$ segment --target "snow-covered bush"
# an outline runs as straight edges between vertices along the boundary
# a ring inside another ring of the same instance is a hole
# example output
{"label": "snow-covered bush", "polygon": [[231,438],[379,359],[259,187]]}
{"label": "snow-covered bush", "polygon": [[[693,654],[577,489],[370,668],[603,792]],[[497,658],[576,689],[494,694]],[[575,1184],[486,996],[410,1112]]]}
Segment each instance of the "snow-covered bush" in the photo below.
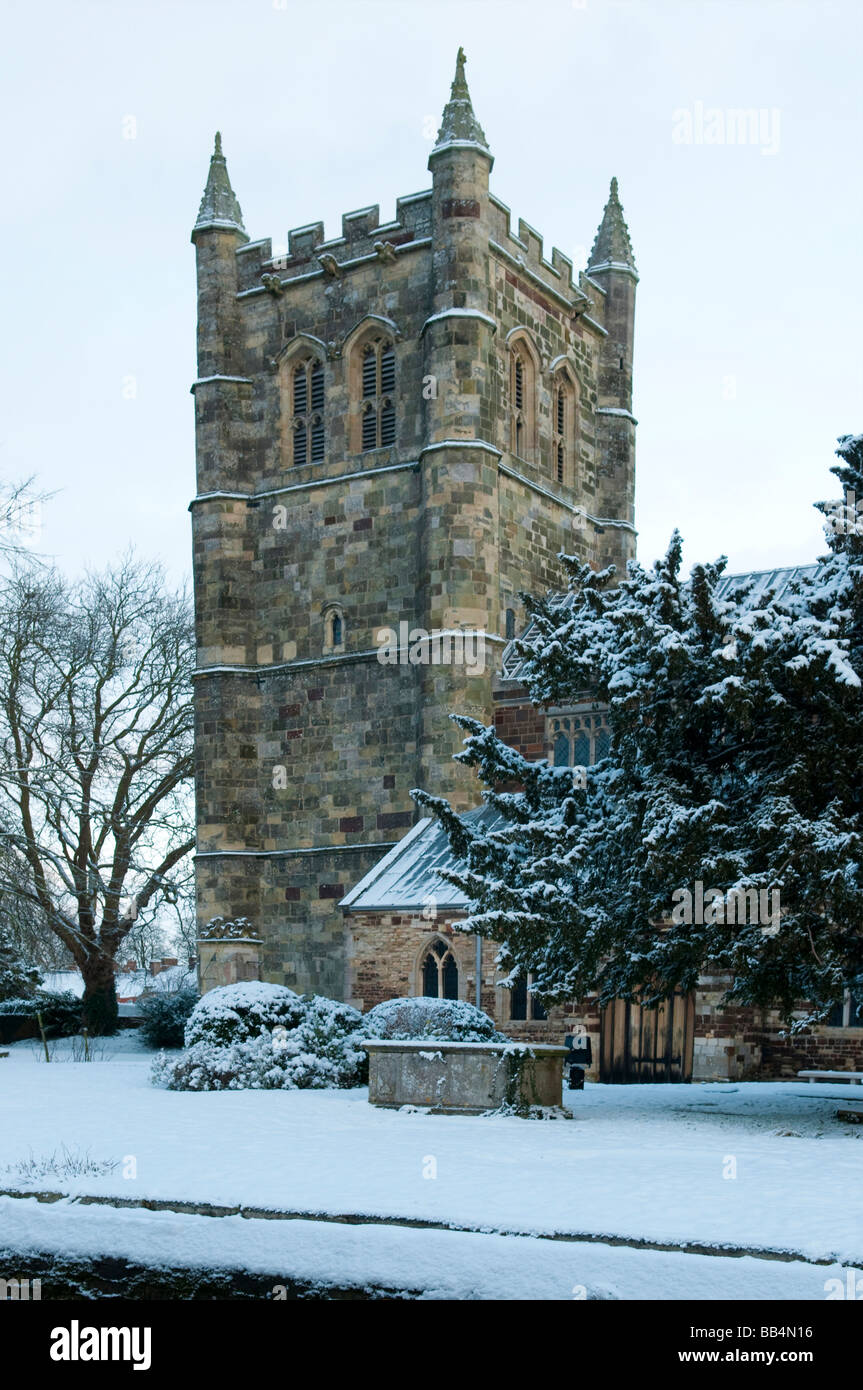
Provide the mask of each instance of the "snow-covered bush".
{"label": "snow-covered bush", "polygon": [[140,1031],[145,1043],[154,1049],[167,1047],[178,1048],[183,1047],[186,1024],[200,999],[195,989],[186,987],[172,992],[163,991],[141,1000],[140,1007],[143,1019]]}
{"label": "snow-covered bush", "polygon": [[412,1040],[430,1038],[453,1041],[507,1041],[496,1029],[492,1019],[478,1008],[465,1001],[422,997],[405,997],[385,1001],[373,1008],[364,1018],[365,1032],[368,1037],[397,1040]]}
{"label": "snow-covered bush", "polygon": [[295,1089],[355,1086],[363,1083],[367,1074],[367,1053],[359,1046],[364,1035],[362,1015],[351,1006],[319,996],[299,996],[287,988],[255,982],[217,988],[203,997],[194,1009],[185,1030],[186,1050],[178,1057],[157,1056],[151,1074],[154,1083],[175,1090],[270,1089]]}
{"label": "snow-covered bush", "polygon": [[305,1015],[305,1009],[300,996],[286,987],[260,982],[245,982],[216,988],[206,993],[196,1005],[186,1026],[184,1042],[187,1048],[200,1043],[226,1045],[241,1043],[279,1026],[289,1030],[297,1027]]}
{"label": "snow-covered bush", "polygon": [[196,998],[200,998],[197,970],[194,966],[189,968],[179,964],[160,970],[156,977],[148,976],[145,985],[148,994],[162,992],[173,994],[185,989],[190,989],[194,991]]}
{"label": "snow-covered bush", "polygon": [[[358,1046],[364,1035],[362,1014],[351,1006],[322,996],[312,996],[306,1003],[305,1016],[297,1032],[298,1041],[320,1062],[331,1065],[339,1077],[344,1073],[356,1079],[338,1080],[331,1084],[346,1085],[360,1084],[367,1079],[368,1065],[367,1053]],[[291,1034],[286,1041],[291,1042]]]}
{"label": "snow-covered bush", "polygon": [[194,1043],[178,1058],[156,1057],[151,1073],[154,1083],[173,1090],[314,1089],[361,1085],[366,1076],[367,1056],[359,1045],[363,1035],[361,1014],[350,1006],[318,996],[303,999],[293,996],[302,1016],[292,1029],[281,1023],[232,1043],[205,1038]]}

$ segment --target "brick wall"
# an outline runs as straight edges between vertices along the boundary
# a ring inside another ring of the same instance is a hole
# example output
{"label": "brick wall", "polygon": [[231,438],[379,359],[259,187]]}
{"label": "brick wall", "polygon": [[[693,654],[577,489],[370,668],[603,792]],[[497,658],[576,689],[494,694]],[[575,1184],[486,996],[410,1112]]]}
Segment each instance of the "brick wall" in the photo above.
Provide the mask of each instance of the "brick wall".
{"label": "brick wall", "polygon": [[830,1028],[819,1026],[793,1038],[782,1038],[785,1026],[776,1010],[724,1004],[722,997],[730,982],[730,976],[706,972],[696,994],[694,1079],[728,1078],[732,1080],[793,1078],[801,1069],[863,1070],[863,1028]]}
{"label": "brick wall", "polygon": [[496,733],[501,740],[521,753],[525,758],[536,760],[546,757],[548,752],[546,740],[546,717],[544,712],[531,704],[525,696],[524,703],[500,705],[494,710],[494,724]]}

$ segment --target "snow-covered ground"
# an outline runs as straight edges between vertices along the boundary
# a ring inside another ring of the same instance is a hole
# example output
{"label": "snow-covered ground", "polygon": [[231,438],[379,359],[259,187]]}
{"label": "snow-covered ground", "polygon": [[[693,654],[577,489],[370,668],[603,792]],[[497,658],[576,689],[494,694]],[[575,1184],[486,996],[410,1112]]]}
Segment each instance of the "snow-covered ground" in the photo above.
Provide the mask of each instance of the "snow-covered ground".
{"label": "snow-covered ground", "polygon": [[848,1281],[845,1267],[636,1250],[610,1246],[390,1226],[325,1224],[313,1221],[247,1220],[238,1216],[220,1218],[61,1204],[41,1206],[33,1199],[0,1198],[0,1243],[18,1251],[34,1248],[49,1254],[123,1258],[152,1267],[183,1267],[249,1271],[261,1275],[261,1297],[267,1297],[281,1281],[291,1279],[344,1288],[390,1288],[424,1298],[463,1299],[673,1299],[718,1300],[747,1299],[824,1300],[827,1280]]}
{"label": "snow-covered ground", "polygon": [[[584,1093],[563,1092],[574,1122],[444,1116],[377,1110],[367,1104],[367,1091],[174,1093],[153,1088],[148,1079],[150,1059],[133,1034],[105,1043],[102,1058],[88,1064],[61,1060],[72,1044],[57,1044],[49,1066],[32,1043],[15,1044],[0,1065],[0,1188],[28,1188],[16,1164],[66,1151],[119,1165],[111,1171],[70,1178],[48,1170],[28,1183],[34,1190],[262,1208],[312,1215],[321,1213],[436,1221],[469,1231],[202,1216],[0,1198],[0,1246],[127,1255],[131,1258],[226,1267],[417,1288],[437,1297],[571,1298],[573,1287],[610,1297],[825,1298],[825,1281],[863,1267],[863,1129],[836,1122],[837,1102],[852,1102],[854,1089],[777,1083],[625,1087],[588,1086]],[[540,1238],[560,1234],[602,1236],[674,1244],[786,1251],[823,1264],[656,1251]]]}

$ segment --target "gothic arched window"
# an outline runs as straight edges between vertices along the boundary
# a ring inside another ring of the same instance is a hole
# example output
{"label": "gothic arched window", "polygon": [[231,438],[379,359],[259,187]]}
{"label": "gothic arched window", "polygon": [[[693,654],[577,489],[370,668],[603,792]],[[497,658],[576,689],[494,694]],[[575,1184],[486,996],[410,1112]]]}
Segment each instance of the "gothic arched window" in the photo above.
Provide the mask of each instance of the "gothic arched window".
{"label": "gothic arched window", "polygon": [[324,365],[316,358],[308,358],[296,365],[291,374],[291,411],[293,427],[293,464],[300,465],[323,460],[325,443],[324,422]]}
{"label": "gothic arched window", "polygon": [[568,733],[561,731],[556,736],[554,742],[553,765],[556,767],[567,767],[572,765],[570,761],[570,739]]}
{"label": "gothic arched window", "polygon": [[573,742],[573,766],[589,766],[591,762],[590,738],[586,731],[580,731],[575,734]]}
{"label": "gothic arched window", "polygon": [[534,462],[536,445],[536,404],[538,360],[526,334],[520,330],[518,335],[510,343],[510,450],[516,457]]}
{"label": "gothic arched window", "polygon": [[424,997],[458,999],[458,970],[456,962],[448,943],[439,938],[431,944],[422,964],[422,988]]}
{"label": "gothic arched window", "polygon": [[552,397],[552,469],[557,483],[575,486],[576,405],[577,395],[573,377],[569,368],[564,364],[554,375]]}
{"label": "gothic arched window", "polygon": [[360,388],[361,394],[361,451],[366,452],[377,448],[391,446],[395,441],[395,355],[393,342],[383,336],[366,341],[360,350],[361,354]]}

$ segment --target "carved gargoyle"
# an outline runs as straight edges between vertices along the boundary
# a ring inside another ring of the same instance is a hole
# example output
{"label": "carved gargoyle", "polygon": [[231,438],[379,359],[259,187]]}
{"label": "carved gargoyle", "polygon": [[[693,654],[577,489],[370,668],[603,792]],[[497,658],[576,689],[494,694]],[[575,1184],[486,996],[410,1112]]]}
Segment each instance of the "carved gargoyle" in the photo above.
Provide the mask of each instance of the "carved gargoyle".
{"label": "carved gargoyle", "polygon": [[280,276],[276,274],[267,274],[261,275],[261,280],[264,287],[275,296],[280,296],[283,292],[283,288]]}
{"label": "carved gargoyle", "polygon": [[324,253],[318,257],[319,262],[327,275],[334,278],[340,278],[342,274],[342,270],[340,265],[332,254],[328,253]]}
{"label": "carved gargoyle", "polygon": [[374,249],[379,259],[385,263],[393,263],[396,259],[396,250],[393,244],[389,242],[378,241],[374,243]]}

